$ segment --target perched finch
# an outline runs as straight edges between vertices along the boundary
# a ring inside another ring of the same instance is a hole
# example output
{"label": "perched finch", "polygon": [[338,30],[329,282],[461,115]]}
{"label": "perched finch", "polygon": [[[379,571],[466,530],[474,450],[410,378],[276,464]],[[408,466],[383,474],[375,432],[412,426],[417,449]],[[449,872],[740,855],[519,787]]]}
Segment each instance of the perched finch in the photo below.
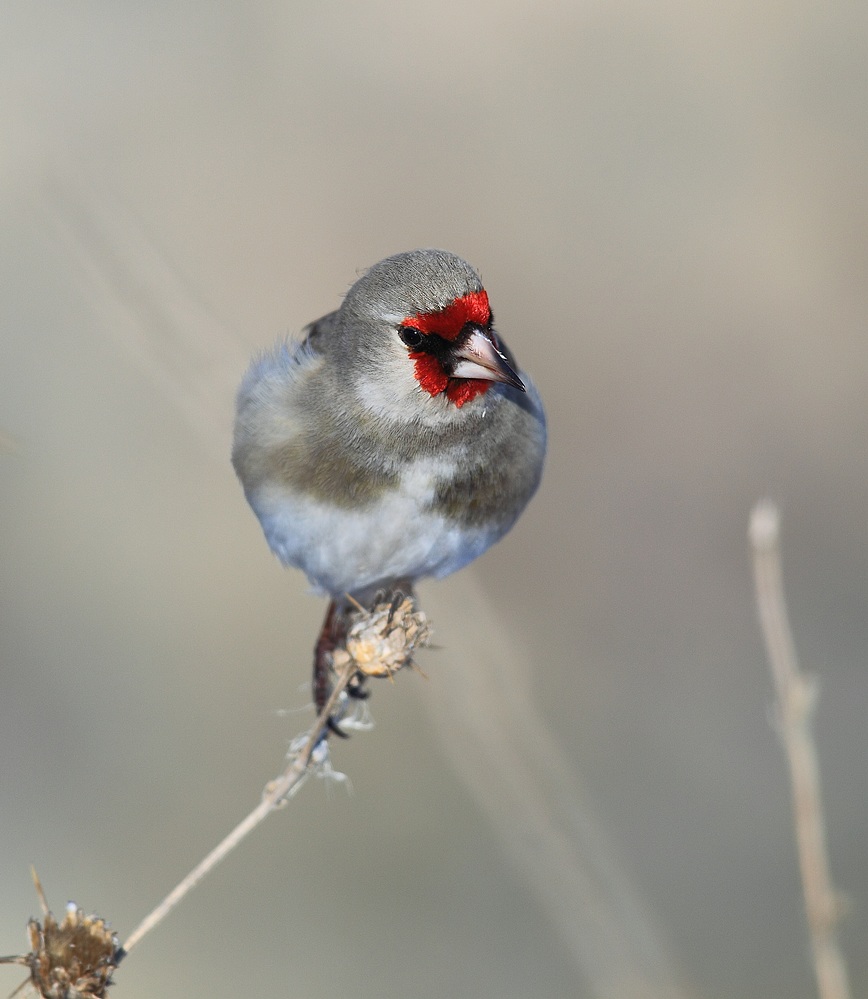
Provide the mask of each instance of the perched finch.
{"label": "perched finch", "polygon": [[284,564],[302,569],[315,588],[332,599],[314,657],[314,695],[320,709],[329,695],[330,653],[346,634],[349,597],[365,606],[382,594],[411,593],[414,581],[425,576],[442,577],[465,566],[507,533],[539,485],[546,444],[545,418],[537,391],[521,372],[496,331],[486,292],[475,270],[461,258],[442,250],[426,249],[397,254],[375,265],[351,287],[339,309],[308,325],[304,341],[280,345],[252,363],[239,390],[232,462],[272,550]]}

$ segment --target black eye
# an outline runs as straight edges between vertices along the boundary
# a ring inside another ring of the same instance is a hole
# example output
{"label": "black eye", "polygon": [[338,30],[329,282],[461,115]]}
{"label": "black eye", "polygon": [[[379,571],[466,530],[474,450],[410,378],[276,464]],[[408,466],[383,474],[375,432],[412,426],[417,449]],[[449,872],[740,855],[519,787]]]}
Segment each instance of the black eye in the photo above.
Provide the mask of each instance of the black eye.
{"label": "black eye", "polygon": [[418,347],[422,343],[424,336],[418,329],[408,326],[402,326],[398,328],[398,334],[403,343],[410,348]]}

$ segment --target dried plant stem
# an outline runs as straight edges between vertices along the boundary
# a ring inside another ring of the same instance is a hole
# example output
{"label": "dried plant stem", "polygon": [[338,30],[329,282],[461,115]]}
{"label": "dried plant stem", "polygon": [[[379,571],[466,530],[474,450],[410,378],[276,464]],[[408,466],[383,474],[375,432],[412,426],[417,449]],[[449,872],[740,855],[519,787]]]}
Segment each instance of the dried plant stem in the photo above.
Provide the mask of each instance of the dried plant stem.
{"label": "dried plant stem", "polygon": [[806,912],[810,933],[814,967],[820,999],[849,999],[850,993],[846,966],[837,941],[837,928],[841,907],[831,881],[820,790],[819,767],[810,725],[817,694],[811,678],[800,671],[784,598],[779,542],[779,513],[774,505],[766,502],[757,505],[751,514],[750,529],[758,610],[775,687],[780,734],[788,762],[792,789],[794,821]]}
{"label": "dried plant stem", "polygon": [[261,802],[199,863],[131,933],[123,946],[121,956],[129,952],[145,935],[162,921],[168,914],[214,867],[276,808],[285,801],[287,797],[305,776],[314,750],[354,670],[349,667],[340,674],[328,700],[316,720],[301,751],[296,755],[281,775],[266,786]]}

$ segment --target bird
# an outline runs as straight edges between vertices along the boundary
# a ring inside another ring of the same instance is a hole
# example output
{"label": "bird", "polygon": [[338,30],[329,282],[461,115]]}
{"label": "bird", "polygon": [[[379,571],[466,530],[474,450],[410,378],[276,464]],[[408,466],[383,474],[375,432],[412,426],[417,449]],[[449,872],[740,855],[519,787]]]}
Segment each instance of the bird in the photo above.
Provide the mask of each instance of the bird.
{"label": "bird", "polygon": [[[284,565],[303,570],[314,591],[329,598],[328,611],[314,653],[314,701],[320,711],[330,693],[330,655],[346,634],[351,609],[391,594],[412,594],[417,579],[440,578],[457,571],[482,554],[511,528],[540,484],[546,449],[546,421],[539,393],[515,361],[495,327],[488,295],[476,270],[461,257],[440,249],[419,249],[390,256],[369,268],[349,289],[338,309],[307,325],[300,340],[286,340],[253,360],[238,389],[232,463],[271,550]],[[347,689],[355,696],[367,696],[359,683]],[[330,728],[345,736],[333,719]]]}

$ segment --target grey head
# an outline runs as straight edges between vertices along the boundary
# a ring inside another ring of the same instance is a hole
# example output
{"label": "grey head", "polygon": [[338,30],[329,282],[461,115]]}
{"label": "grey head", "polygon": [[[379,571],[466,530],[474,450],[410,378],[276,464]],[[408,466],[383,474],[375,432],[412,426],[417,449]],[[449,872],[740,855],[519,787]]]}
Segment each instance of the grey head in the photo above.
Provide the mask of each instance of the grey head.
{"label": "grey head", "polygon": [[386,318],[392,325],[408,317],[442,310],[455,299],[468,293],[482,289],[481,279],[471,265],[453,253],[437,249],[420,249],[391,256],[374,265],[350,288],[340,312],[350,321],[365,323]]}

